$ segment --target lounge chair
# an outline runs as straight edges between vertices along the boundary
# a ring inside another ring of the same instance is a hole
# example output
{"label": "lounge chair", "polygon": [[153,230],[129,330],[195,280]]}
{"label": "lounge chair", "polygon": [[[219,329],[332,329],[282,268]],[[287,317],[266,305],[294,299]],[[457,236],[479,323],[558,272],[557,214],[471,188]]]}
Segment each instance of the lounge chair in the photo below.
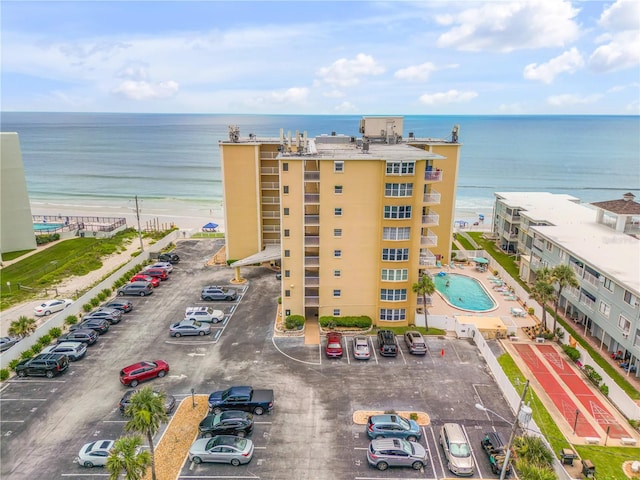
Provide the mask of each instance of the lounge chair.
{"label": "lounge chair", "polygon": [[515,301],[517,300],[517,296],[513,295],[508,295],[510,296],[505,296],[505,300],[511,301]]}

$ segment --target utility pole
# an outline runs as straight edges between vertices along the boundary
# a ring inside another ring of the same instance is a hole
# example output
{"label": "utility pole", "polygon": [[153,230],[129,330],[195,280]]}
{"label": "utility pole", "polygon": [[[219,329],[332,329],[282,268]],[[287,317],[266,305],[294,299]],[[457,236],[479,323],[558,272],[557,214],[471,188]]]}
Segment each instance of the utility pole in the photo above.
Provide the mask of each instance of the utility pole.
{"label": "utility pole", "polygon": [[518,425],[519,425],[519,418],[520,412],[524,403],[529,384],[529,380],[527,380],[525,384],[523,392],[516,413],[516,417],[512,429],[508,443],[505,457],[500,477],[500,480],[505,480],[506,473],[510,460],[510,455]]}
{"label": "utility pole", "polygon": [[143,243],[141,231],[140,217],[138,200],[138,196],[136,194],[135,199],[135,208],[137,221],[138,233],[139,241],[140,243],[141,253],[144,252],[144,248]]}

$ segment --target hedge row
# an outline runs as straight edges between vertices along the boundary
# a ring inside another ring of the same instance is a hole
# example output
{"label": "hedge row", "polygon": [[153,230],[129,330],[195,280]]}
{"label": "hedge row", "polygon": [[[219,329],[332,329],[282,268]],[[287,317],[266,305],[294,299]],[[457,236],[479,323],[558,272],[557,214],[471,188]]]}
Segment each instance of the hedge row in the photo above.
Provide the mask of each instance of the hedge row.
{"label": "hedge row", "polygon": [[373,322],[371,318],[367,316],[346,316],[342,317],[326,316],[322,316],[319,320],[321,327],[326,328],[344,327],[345,328],[370,328]]}

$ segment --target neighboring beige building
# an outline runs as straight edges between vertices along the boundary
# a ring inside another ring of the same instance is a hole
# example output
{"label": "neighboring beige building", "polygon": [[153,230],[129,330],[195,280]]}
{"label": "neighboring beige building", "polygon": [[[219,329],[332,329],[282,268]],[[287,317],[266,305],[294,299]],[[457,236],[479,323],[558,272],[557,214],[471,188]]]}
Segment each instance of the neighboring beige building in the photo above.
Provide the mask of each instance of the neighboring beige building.
{"label": "neighboring beige building", "polygon": [[0,253],[24,250],[35,249],[36,245],[33,223],[20,146],[18,133],[0,133]]}
{"label": "neighboring beige building", "polygon": [[325,316],[370,316],[378,326],[414,324],[418,299],[412,288],[424,268],[436,267],[450,258],[460,144],[455,126],[451,140],[415,138],[412,133],[404,139],[402,117],[364,117],[360,124],[361,138],[335,134],[307,138],[306,132],[266,139],[251,135],[241,139],[238,127],[230,127],[229,141],[220,142],[223,178],[227,259],[244,265],[267,259],[280,259],[282,276],[282,306],[285,314],[300,314],[309,319]]}

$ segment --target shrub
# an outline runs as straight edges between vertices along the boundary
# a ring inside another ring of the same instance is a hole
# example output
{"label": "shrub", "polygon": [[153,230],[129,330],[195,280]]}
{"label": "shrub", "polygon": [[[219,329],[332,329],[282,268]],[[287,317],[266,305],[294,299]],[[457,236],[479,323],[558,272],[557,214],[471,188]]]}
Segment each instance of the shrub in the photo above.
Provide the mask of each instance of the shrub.
{"label": "shrub", "polygon": [[20,359],[14,359],[9,362],[8,366],[11,371],[15,371],[15,369],[17,365],[20,361]]}
{"label": "shrub", "polygon": [[89,303],[87,303],[82,306],[84,312],[90,312],[92,309],[93,308],[91,304]]}
{"label": "shrub", "polygon": [[527,311],[529,315],[534,315],[535,311],[536,310],[532,307],[529,307]]}
{"label": "shrub", "polygon": [[280,295],[277,300],[277,302],[279,305],[282,304],[282,298]]}
{"label": "shrub", "polygon": [[411,414],[410,412],[409,418],[412,420],[417,421],[418,419],[418,414],[414,412],[412,412]]}
{"label": "shrub", "polygon": [[96,295],[96,299],[100,302],[104,301],[107,297],[107,296],[109,296],[102,291]]}
{"label": "shrub", "polygon": [[305,320],[304,316],[300,315],[290,315],[286,317],[285,322],[285,327],[289,330],[300,329],[304,326]]}
{"label": "shrub", "polygon": [[570,346],[571,345],[563,345],[563,349],[567,355],[571,360],[575,362],[579,360],[580,356],[580,352],[575,348]]}
{"label": "shrub", "polygon": [[112,289],[108,288],[106,288],[102,290],[102,292],[104,295],[104,297],[105,299],[111,295],[112,291]]}
{"label": "shrub", "polygon": [[44,335],[38,339],[38,343],[44,347],[50,344],[52,339],[51,335],[47,334]]}
{"label": "shrub", "polygon": [[342,317],[324,316],[319,319],[320,325],[324,328],[333,328],[337,327],[350,328],[357,328],[366,329],[371,327],[372,323],[372,319],[367,316],[348,316]]}
{"label": "shrub", "polygon": [[65,318],[65,324],[68,325],[74,325],[78,323],[78,318],[74,315],[70,315]]}
{"label": "shrub", "polygon": [[53,338],[58,338],[62,334],[62,330],[58,327],[54,327],[49,330],[48,335],[49,335]]}
{"label": "shrub", "polygon": [[553,455],[546,446],[541,438],[532,436],[524,435],[526,436],[516,437],[514,444],[514,448],[517,454],[517,457],[529,464],[544,468],[544,467],[549,468],[553,465]]}
{"label": "shrub", "polygon": [[601,384],[603,385],[600,385],[599,390],[606,396],[608,396],[609,391],[609,387],[605,384]]}
{"label": "shrub", "polygon": [[602,380],[602,377],[595,371],[593,367],[589,365],[585,365],[584,370],[586,375],[589,380],[591,380],[594,385],[599,386]]}
{"label": "shrub", "polygon": [[32,352],[34,356],[40,353],[43,348],[44,348],[41,344],[37,343],[31,347],[31,352]]}
{"label": "shrub", "polygon": [[6,368],[2,368],[1,370],[0,368],[0,381],[4,381],[8,379],[10,375],[10,371]]}
{"label": "shrub", "polygon": [[96,307],[99,306],[101,300],[97,297],[95,297],[90,300],[90,302],[92,307]]}
{"label": "shrub", "polygon": [[20,358],[23,360],[29,359],[33,357],[33,352],[29,349],[24,351],[20,354]]}

